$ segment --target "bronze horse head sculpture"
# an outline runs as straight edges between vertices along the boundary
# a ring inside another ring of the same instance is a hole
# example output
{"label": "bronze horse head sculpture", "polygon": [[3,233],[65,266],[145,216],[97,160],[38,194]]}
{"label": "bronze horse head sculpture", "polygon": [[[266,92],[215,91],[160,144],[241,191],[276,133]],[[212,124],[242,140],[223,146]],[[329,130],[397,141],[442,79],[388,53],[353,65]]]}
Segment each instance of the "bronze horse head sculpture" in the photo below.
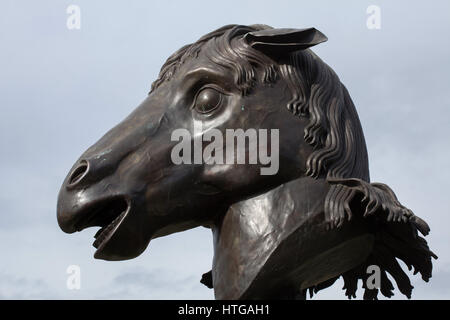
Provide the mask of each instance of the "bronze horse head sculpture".
{"label": "bronze horse head sculpture", "polygon": [[[124,120],[106,134],[83,154],[71,169],[60,190],[57,208],[58,224],[64,232],[71,233],[90,227],[101,227],[95,238],[95,258],[110,260],[131,259],[141,254],[152,239],[200,226],[210,228],[213,234],[214,252],[212,270],[204,274],[201,282],[214,289],[216,299],[301,299],[331,285],[342,275],[347,297],[354,297],[359,280],[363,280],[364,299],[376,299],[379,291],[386,297],[392,297],[394,288],[387,275],[392,276],[402,294],[410,298],[413,286],[397,260],[401,260],[427,281],[431,277],[433,253],[418,232],[427,235],[429,226],[400,203],[391,189],[385,184],[370,182],[366,145],[358,116],[348,92],[332,69],[308,48],[328,39],[316,29],[277,29],[264,25],[227,25],[204,36],[194,43],[184,46],[167,59],[147,98]],[[380,286],[368,286],[368,267],[373,265],[379,268]],[[234,143],[218,138],[232,129],[237,133],[231,139],[245,141],[239,150]],[[259,149],[252,148],[250,141],[259,138],[256,133],[277,133],[269,138],[260,134]],[[256,155],[265,156],[265,161],[243,161]],[[221,161],[222,153],[232,151],[229,161]],[[275,163],[269,170],[267,158],[270,153]],[[180,148],[180,141],[198,151]]]}

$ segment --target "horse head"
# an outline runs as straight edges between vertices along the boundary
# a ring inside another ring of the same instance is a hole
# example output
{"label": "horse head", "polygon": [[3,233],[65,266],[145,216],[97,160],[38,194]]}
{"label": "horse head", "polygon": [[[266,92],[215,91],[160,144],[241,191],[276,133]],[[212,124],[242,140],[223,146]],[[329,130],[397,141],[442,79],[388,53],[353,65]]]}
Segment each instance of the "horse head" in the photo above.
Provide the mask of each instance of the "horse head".
{"label": "horse head", "polygon": [[401,292],[410,296],[412,287],[397,263],[396,257],[417,269],[426,281],[431,275],[431,259],[434,255],[417,232],[429,233],[426,223],[400,204],[391,189],[384,184],[370,183],[366,145],[356,110],[346,89],[332,69],[308,48],[327,40],[317,29],[276,29],[263,25],[229,25],[207,34],[194,43],[183,47],[168,58],[146,99],[125,119],[82,154],[67,176],[60,190],[57,209],[58,222],[63,231],[71,233],[90,227],[101,227],[95,236],[96,258],[111,260],[131,259],[142,253],[152,239],[199,226],[212,228],[215,251],[212,273],[205,274],[204,283],[215,288],[216,298],[244,298],[303,297],[308,288],[313,292],[330,285],[339,277],[343,276],[350,298],[356,290],[355,281],[368,278],[364,268],[372,264],[380,267],[383,286],[379,289],[366,288],[366,297],[374,298],[379,290],[390,297],[392,286],[385,273],[393,274]]}

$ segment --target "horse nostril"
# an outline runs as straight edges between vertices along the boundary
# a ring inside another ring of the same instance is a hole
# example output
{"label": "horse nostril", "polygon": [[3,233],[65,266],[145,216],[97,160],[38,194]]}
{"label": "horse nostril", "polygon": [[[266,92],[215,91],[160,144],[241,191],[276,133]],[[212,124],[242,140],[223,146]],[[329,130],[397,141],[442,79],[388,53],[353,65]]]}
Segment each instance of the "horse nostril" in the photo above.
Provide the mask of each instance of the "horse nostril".
{"label": "horse nostril", "polygon": [[83,160],[84,161],[81,161],[77,168],[73,171],[69,179],[69,181],[68,185],[71,186],[72,186],[76,184],[81,181],[88,171],[88,165],[87,161]]}

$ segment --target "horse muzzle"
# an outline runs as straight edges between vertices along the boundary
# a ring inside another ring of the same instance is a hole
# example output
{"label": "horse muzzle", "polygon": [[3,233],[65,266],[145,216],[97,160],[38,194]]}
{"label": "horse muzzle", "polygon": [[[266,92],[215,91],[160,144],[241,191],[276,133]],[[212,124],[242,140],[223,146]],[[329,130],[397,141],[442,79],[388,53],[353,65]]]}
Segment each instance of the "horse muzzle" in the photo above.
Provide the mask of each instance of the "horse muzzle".
{"label": "horse muzzle", "polygon": [[94,255],[95,258],[110,260],[121,260],[134,258],[144,251],[148,243],[143,236],[136,236],[143,233],[142,224],[138,219],[139,214],[133,209],[138,207],[132,204],[134,200],[118,189],[111,179],[105,178],[92,184],[91,164],[86,160],[82,160],[73,168],[62,185],[58,198],[57,211],[57,218],[60,228],[67,233],[72,233],[92,227],[100,227],[94,238],[93,246],[97,249]]}

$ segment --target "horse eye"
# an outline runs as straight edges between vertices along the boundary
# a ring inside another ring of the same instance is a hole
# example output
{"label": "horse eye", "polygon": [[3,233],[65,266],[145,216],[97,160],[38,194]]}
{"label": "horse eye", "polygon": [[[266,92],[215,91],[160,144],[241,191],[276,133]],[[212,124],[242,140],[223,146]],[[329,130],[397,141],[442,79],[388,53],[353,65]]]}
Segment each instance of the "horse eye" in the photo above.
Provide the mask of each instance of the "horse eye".
{"label": "horse eye", "polygon": [[217,108],[220,104],[222,99],[222,94],[218,91],[214,89],[210,88],[205,88],[200,91],[197,95],[194,108],[195,108],[197,112],[202,113],[208,113],[212,111]]}

